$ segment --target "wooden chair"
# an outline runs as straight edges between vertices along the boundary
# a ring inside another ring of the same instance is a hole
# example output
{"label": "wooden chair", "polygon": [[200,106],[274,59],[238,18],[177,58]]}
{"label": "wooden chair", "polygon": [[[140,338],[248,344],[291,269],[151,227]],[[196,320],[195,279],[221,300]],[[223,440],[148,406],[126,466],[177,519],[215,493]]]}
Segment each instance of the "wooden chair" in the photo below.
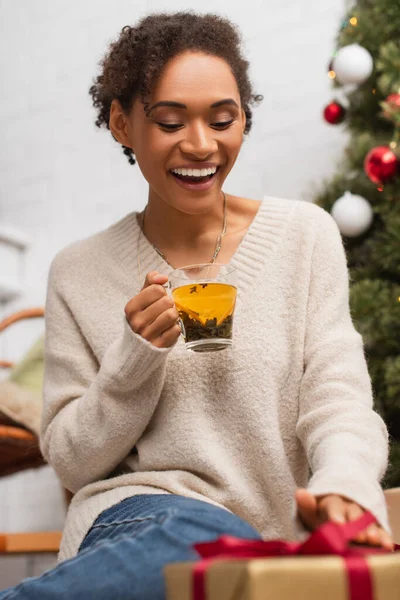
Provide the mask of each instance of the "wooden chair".
{"label": "wooden chair", "polygon": [[[19,472],[27,469],[38,468],[46,464],[41,454],[38,440],[35,434],[22,425],[14,421],[0,411],[0,477]],[[62,532],[5,533],[0,533],[0,554],[5,553],[58,552]],[[44,314],[44,308],[30,308],[15,313],[0,322],[0,333],[13,324],[24,319],[42,318]],[[14,363],[0,359],[0,368],[12,368]]]}

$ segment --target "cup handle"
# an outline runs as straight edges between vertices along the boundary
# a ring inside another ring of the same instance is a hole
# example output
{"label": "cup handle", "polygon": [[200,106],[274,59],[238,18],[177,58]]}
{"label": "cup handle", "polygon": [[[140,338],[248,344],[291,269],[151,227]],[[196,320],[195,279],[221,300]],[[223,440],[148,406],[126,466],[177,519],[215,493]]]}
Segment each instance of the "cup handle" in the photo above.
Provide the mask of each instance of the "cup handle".
{"label": "cup handle", "polygon": [[[172,294],[172,287],[170,281],[168,281],[162,286],[166,289],[167,293],[171,299],[173,299]],[[184,340],[185,340],[185,330],[183,322],[181,318],[179,318],[178,321],[181,331],[181,335]]]}
{"label": "cup handle", "polygon": [[179,326],[181,330],[181,336],[185,341],[185,330],[183,322],[181,318],[179,318],[178,321]]}

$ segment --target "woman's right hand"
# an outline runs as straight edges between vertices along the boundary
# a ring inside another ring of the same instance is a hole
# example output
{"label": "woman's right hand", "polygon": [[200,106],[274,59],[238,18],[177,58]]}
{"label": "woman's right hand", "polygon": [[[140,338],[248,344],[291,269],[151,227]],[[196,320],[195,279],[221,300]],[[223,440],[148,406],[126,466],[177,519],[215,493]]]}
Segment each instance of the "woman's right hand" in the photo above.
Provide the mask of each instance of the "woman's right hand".
{"label": "woman's right hand", "polygon": [[129,300],[125,307],[125,312],[127,320],[132,330],[158,348],[165,348],[173,346],[181,334],[181,330],[178,321],[179,315],[176,309],[173,301],[168,295],[163,285],[167,282],[168,277],[154,271],[148,273],[141,291],[135,296]]}

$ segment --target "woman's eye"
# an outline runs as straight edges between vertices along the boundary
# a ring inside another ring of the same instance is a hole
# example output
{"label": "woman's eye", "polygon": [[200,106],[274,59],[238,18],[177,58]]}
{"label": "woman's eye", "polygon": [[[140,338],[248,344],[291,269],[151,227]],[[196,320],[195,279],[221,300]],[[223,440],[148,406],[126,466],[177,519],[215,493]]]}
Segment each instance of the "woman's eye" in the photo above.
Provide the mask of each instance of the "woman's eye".
{"label": "woman's eye", "polygon": [[[161,128],[167,131],[176,131],[182,127],[184,126],[181,124],[173,124],[167,123],[157,122],[157,125]],[[212,122],[211,127],[222,130],[227,129],[234,121],[234,119],[229,119],[231,120],[213,123]]]}
{"label": "woman's eye", "polygon": [[183,126],[180,124],[169,124],[158,122],[157,121],[157,125],[161,126],[160,127],[169,131],[174,131],[178,129]]}
{"label": "woman's eye", "polygon": [[211,126],[214,128],[221,129],[225,129],[227,128],[233,123],[234,119],[232,119],[230,120],[221,122],[213,123]]}

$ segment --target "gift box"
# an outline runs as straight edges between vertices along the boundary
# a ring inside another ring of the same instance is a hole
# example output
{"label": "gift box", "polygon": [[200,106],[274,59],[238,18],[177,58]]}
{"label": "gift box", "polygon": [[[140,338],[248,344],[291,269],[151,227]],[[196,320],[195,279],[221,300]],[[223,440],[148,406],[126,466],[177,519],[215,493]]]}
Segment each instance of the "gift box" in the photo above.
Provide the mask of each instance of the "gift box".
{"label": "gift box", "polygon": [[198,562],[175,563],[165,567],[165,577],[168,600],[400,600],[400,551],[392,552],[364,546],[353,545],[349,542],[370,523],[376,521],[370,513],[366,513],[360,520],[342,525],[330,522],[323,525],[302,543],[280,541],[255,541],[223,536],[216,541],[194,545],[203,558]]}

